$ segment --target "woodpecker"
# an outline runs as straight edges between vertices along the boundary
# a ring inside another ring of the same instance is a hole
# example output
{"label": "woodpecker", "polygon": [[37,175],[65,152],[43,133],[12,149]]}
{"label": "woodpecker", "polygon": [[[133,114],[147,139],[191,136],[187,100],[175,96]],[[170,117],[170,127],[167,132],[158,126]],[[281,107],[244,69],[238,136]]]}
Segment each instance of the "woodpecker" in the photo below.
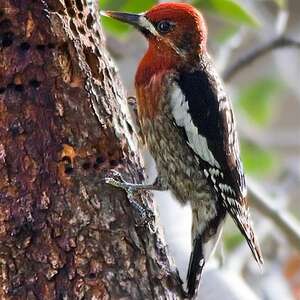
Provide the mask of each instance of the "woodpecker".
{"label": "woodpecker", "polygon": [[207,50],[207,27],[202,14],[194,7],[185,3],[162,3],[155,6],[145,13],[137,14],[107,11],[102,14],[132,25],[142,33],[148,41],[148,49],[138,67],[135,80],[137,98],[138,118],[146,144],[156,163],[158,175],[154,183],[149,185],[121,182],[111,178],[107,178],[108,183],[130,190],[170,190],[178,201],[183,204],[189,202],[192,209],[192,248],[187,277],[187,293],[191,298],[196,295],[203,267],[212,252],[219,238],[225,217],[229,214],[246,240],[256,261],[262,265],[263,260],[259,245],[253,230],[246,199],[247,189],[240,154],[234,116],[230,100],[225,92],[221,78],[217,74]]}

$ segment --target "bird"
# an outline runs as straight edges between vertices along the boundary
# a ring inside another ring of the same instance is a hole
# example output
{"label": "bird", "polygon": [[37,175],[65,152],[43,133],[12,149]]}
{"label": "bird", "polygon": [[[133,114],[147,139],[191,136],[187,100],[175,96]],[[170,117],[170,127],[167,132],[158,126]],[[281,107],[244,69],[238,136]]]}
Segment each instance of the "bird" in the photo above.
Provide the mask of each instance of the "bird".
{"label": "bird", "polygon": [[158,175],[153,184],[143,184],[124,182],[111,178],[106,179],[108,183],[130,190],[169,190],[182,205],[190,204],[192,211],[192,247],[187,275],[187,295],[191,298],[196,297],[200,281],[203,267],[213,252],[220,237],[226,216],[230,216],[246,240],[255,259],[260,266],[264,263],[259,244],[254,232],[247,202],[247,187],[240,154],[236,123],[230,98],[226,93],[223,82],[216,69],[207,49],[208,30],[204,17],[199,10],[187,3],[168,2],[155,5],[146,12],[138,14],[113,11],[105,11],[101,14],[132,25],[148,40],[148,48],[138,66],[135,79],[138,118],[144,140],[155,161]]}

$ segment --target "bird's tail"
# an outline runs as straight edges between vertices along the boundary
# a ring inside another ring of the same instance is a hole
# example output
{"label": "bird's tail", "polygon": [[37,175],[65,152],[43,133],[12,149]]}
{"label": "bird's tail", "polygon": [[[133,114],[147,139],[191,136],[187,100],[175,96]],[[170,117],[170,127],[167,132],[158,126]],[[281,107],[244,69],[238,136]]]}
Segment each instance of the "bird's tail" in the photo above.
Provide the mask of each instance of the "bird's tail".
{"label": "bird's tail", "polygon": [[205,261],[204,260],[203,248],[202,239],[200,235],[199,235],[194,239],[193,244],[192,251],[190,257],[188,270],[187,277],[187,287],[188,297],[191,298],[194,296],[197,291],[200,282],[201,276]]}
{"label": "bird's tail", "polygon": [[253,255],[254,258],[257,262],[260,267],[262,266],[263,262],[263,258],[258,241],[254,232],[251,220],[249,214],[248,210],[247,208],[245,212],[241,212],[237,215],[236,213],[231,213],[231,211],[229,211],[229,213],[233,219],[238,228],[245,238]]}
{"label": "bird's tail", "polygon": [[240,226],[243,224],[237,224],[241,232],[245,237],[251,251],[255,260],[256,260],[260,267],[261,266],[263,265],[263,258],[262,254],[258,241],[251,225],[250,224],[249,228],[245,229],[244,226]]}

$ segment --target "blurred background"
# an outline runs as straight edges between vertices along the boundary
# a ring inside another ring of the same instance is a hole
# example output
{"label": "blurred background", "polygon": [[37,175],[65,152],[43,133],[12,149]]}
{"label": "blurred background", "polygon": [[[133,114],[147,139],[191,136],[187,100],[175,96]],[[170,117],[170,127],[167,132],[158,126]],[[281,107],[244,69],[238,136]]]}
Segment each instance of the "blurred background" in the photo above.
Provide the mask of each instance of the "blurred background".
{"label": "blurred background", "polygon": [[[223,75],[227,91],[234,104],[241,145],[242,158],[249,185],[249,200],[255,228],[260,241],[265,261],[263,270],[259,269],[252,257],[247,245],[229,218],[227,220],[222,241],[204,274],[199,297],[203,299],[276,299],[281,300],[300,299],[300,109],[300,0],[195,0],[188,1],[200,9],[207,21],[209,32],[209,50],[219,71]],[[180,207],[169,194],[159,192],[154,195],[170,253],[173,257],[183,279],[185,278],[191,246],[190,236],[191,216],[189,207]],[[142,36],[125,25],[103,17],[102,21],[107,39],[107,46],[119,69],[129,97],[134,95],[134,76],[137,65],[147,47],[146,42]],[[100,9],[107,9],[134,12],[142,12],[159,2],[152,0],[100,0]],[[150,182],[155,176],[155,166],[149,154],[144,150],[146,168]],[[241,66],[240,59],[246,57],[250,52],[254,61]],[[280,42],[282,36],[290,42],[284,48]],[[258,56],[261,49],[267,50],[264,56]],[[239,67],[230,72],[237,62]],[[273,49],[274,44],[279,47]]]}

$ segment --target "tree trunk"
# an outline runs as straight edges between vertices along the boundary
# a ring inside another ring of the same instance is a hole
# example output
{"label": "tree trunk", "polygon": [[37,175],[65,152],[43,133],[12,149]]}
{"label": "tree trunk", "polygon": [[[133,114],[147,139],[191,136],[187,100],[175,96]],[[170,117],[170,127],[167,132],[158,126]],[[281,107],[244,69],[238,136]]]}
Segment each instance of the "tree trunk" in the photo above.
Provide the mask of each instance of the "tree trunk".
{"label": "tree trunk", "polygon": [[[181,299],[181,290],[178,278],[172,267],[164,243],[155,225],[155,233],[151,233],[148,226],[136,226],[137,215],[130,206],[125,192],[103,183],[101,179],[111,169],[119,170],[130,181],[140,181],[144,178],[134,136],[127,122],[125,113],[126,99],[116,71],[104,48],[103,37],[95,16],[86,6],[86,1],[75,0],[0,0],[0,7],[0,269],[0,299]],[[142,195],[136,199],[154,208],[150,196]]]}

